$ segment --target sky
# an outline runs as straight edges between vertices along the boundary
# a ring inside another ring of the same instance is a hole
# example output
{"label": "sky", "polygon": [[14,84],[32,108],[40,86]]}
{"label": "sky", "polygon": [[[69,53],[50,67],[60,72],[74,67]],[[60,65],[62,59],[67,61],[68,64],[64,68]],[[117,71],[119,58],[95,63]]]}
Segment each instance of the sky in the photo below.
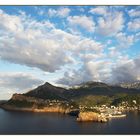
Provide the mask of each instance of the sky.
{"label": "sky", "polygon": [[134,82],[140,80],[140,6],[0,6],[0,99],[9,99],[13,93],[24,93],[46,82],[50,82],[52,84],[60,86],[72,86],[84,82],[91,81],[106,82],[104,83],[116,84],[122,82]]}

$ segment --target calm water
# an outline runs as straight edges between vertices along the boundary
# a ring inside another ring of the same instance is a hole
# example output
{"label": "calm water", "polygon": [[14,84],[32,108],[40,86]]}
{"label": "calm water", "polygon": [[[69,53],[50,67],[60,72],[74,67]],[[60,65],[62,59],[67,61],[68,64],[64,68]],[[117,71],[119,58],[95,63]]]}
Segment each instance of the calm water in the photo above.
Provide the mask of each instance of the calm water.
{"label": "calm water", "polygon": [[140,113],[129,113],[127,117],[125,118],[112,119],[112,120],[106,123],[84,122],[85,123],[76,122],[76,118],[72,116],[65,115],[53,113],[41,113],[21,112],[17,112],[7,111],[0,109],[0,134],[140,134]]}

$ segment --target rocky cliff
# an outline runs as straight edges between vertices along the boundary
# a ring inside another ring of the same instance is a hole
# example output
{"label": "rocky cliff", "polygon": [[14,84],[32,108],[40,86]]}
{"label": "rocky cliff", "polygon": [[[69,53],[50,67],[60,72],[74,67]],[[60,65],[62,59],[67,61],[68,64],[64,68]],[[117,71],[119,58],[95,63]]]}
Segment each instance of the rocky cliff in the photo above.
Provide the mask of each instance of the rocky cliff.
{"label": "rocky cliff", "polygon": [[35,97],[26,96],[25,94],[14,94],[10,100],[3,105],[3,107],[4,109],[20,111],[24,111],[41,112],[53,112],[68,113],[72,110],[72,106],[66,101],[53,100],[45,99],[47,100]]}
{"label": "rocky cliff", "polygon": [[98,113],[92,112],[80,112],[78,116],[77,121],[82,121],[83,122],[87,121],[100,122],[107,122],[107,118],[106,120],[105,116],[103,116]]}

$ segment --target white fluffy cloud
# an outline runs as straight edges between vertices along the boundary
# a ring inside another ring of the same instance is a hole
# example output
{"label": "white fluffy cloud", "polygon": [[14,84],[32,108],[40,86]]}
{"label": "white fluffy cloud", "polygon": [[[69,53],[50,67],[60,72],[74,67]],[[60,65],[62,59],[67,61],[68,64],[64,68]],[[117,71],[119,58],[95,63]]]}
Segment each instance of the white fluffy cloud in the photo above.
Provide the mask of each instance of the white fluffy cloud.
{"label": "white fluffy cloud", "polygon": [[135,40],[135,39],[134,35],[126,35],[125,33],[119,32],[121,33],[117,33],[116,36],[117,42],[118,40],[119,47],[124,48],[129,48],[132,44],[133,46],[133,44]]}
{"label": "white fluffy cloud", "polygon": [[50,31],[54,31],[54,34],[58,31],[54,29],[53,23],[52,25],[49,21],[47,21],[37,22],[37,21],[22,15],[18,16],[15,16],[9,15],[1,11],[0,16],[0,35],[1,33],[0,42],[1,42],[0,47],[0,56],[2,60],[6,60],[11,62],[13,63],[22,64],[31,67],[36,67],[41,69],[45,71],[53,72],[58,69],[62,66],[72,61],[66,56],[65,51],[63,51],[59,48],[63,45],[60,40],[59,35],[55,35],[52,37],[50,37]]}
{"label": "white fluffy cloud", "polygon": [[[124,32],[123,28],[125,23],[123,14],[127,14],[120,11],[118,11],[117,8],[101,7],[91,8],[89,12],[85,11],[87,10],[85,7],[83,14],[85,15],[77,15],[69,8],[64,7],[62,8],[54,8],[45,9],[49,14],[49,18],[41,20],[37,18],[28,15],[21,11],[20,14],[12,15],[0,10],[0,60],[27,66],[32,68],[38,68],[43,71],[48,72],[48,76],[51,73],[59,76],[54,79],[61,77],[57,82],[57,83],[67,85],[72,85],[87,81],[101,81],[105,82],[112,81],[119,82],[123,80],[129,81],[125,78],[128,76],[132,81],[136,79],[140,73],[134,69],[139,69],[139,64],[138,62],[140,59],[130,60],[126,57],[125,59],[123,54],[131,46],[138,40],[140,35],[139,32],[136,32],[136,34],[128,34]],[[7,86],[15,91],[28,88],[26,80],[32,83],[29,87],[40,84],[42,81],[37,78],[33,78],[29,75],[20,74],[11,75],[5,74],[6,79],[2,82],[2,75],[0,75],[1,79],[1,85],[6,88]],[[128,30],[139,31],[139,22],[138,18],[134,18],[130,21],[127,15],[129,21],[128,26]],[[61,23],[58,24],[60,29],[56,28],[55,24],[51,22],[55,23],[55,19],[51,18],[50,17],[55,17],[53,18],[59,17],[59,20],[65,23],[65,27],[60,25]],[[20,83],[16,83],[16,79],[18,82],[20,75],[22,79]],[[8,83],[8,80],[13,82],[16,85],[12,85],[12,82]],[[35,79],[38,83],[33,84]],[[133,70],[135,74],[129,73]],[[75,34],[75,31],[79,32],[79,34]],[[70,17],[69,15],[71,11],[72,15]],[[103,40],[101,35],[105,36]],[[98,14],[98,16],[94,16],[94,14]],[[60,77],[65,72],[64,76]],[[88,15],[92,15],[94,19],[90,16]],[[71,28],[74,32],[70,31]],[[68,17],[64,19],[64,17]]]}
{"label": "white fluffy cloud", "polygon": [[132,9],[128,11],[129,16],[132,17],[140,17],[140,9]]}
{"label": "white fluffy cloud", "polygon": [[89,17],[84,15],[85,16],[69,16],[67,19],[70,25],[75,27],[79,26],[85,29],[90,32],[93,32],[95,28],[95,24],[92,18],[93,17]]}
{"label": "white fluffy cloud", "polygon": [[91,8],[89,12],[89,13],[102,15],[106,15],[107,13],[107,7],[103,6],[99,6],[95,8]]}
{"label": "white fluffy cloud", "polygon": [[57,83],[67,85],[73,86],[74,85],[79,84],[83,82],[90,81],[97,81],[108,82],[114,84],[122,82],[134,82],[138,80],[140,80],[140,70],[139,72],[140,66],[140,57],[139,57],[135,59],[128,59],[127,57],[123,56],[120,55],[120,56],[115,64],[113,62],[107,61],[89,61],[84,64],[79,70],[74,70],[72,73],[66,72],[62,78],[57,81]]}
{"label": "white fluffy cloud", "polygon": [[48,10],[48,14],[50,17],[57,16],[63,18],[68,16],[71,10],[68,8],[60,8],[56,10],[54,9],[49,8],[51,9]]}
{"label": "white fluffy cloud", "polygon": [[39,22],[29,17],[24,14],[17,16],[9,15],[1,11],[0,14],[0,35],[1,33],[0,40],[0,56],[2,60],[5,60],[14,63],[28,66],[29,67],[35,67],[40,69],[44,71],[53,72],[57,70],[61,69],[62,66],[73,63],[73,59],[71,55],[72,54],[74,54],[85,51],[99,52],[102,50],[103,46],[100,42],[96,42],[95,40],[82,37],[71,34],[61,30],[62,29],[56,29],[53,24],[48,21],[41,21]]}
{"label": "white fluffy cloud", "polygon": [[98,61],[94,60],[95,61],[88,60],[90,61],[86,61],[81,68],[77,70],[73,70],[73,72],[71,73],[67,72],[63,75],[65,76],[61,78],[56,82],[60,84],[72,86],[76,84],[79,84],[86,81],[102,81],[106,82],[110,76],[110,67],[111,63],[109,61],[97,60]]}
{"label": "white fluffy cloud", "polygon": [[133,20],[129,22],[128,23],[128,29],[131,31],[140,31],[140,18],[137,18]]}
{"label": "white fluffy cloud", "polygon": [[111,12],[109,13],[105,16],[104,17],[100,17],[98,20],[98,24],[97,31],[99,34],[106,36],[112,36],[114,35],[123,29],[124,20],[123,15],[121,12],[115,12],[111,13]]}
{"label": "white fluffy cloud", "polygon": [[109,49],[108,47],[109,53],[109,55],[107,55],[111,58],[118,57],[122,54],[118,51],[118,48],[116,47],[110,47]]}
{"label": "white fluffy cloud", "polygon": [[97,22],[98,23],[96,29],[97,33],[98,33],[104,36],[112,36],[119,32],[123,29],[124,25],[123,26],[124,22],[123,13],[118,11],[114,6],[114,8],[105,6],[97,6],[99,7],[91,8],[89,11],[89,13],[93,14],[98,15]]}

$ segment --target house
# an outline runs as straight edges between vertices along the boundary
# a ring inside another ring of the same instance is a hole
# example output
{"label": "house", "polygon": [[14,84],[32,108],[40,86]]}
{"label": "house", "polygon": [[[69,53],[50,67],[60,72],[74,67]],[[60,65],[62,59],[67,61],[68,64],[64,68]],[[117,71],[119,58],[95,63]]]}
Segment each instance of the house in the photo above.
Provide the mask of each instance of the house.
{"label": "house", "polygon": [[115,109],[116,107],[115,106],[111,106],[111,109]]}
{"label": "house", "polygon": [[136,100],[131,101],[135,104],[137,104]]}

